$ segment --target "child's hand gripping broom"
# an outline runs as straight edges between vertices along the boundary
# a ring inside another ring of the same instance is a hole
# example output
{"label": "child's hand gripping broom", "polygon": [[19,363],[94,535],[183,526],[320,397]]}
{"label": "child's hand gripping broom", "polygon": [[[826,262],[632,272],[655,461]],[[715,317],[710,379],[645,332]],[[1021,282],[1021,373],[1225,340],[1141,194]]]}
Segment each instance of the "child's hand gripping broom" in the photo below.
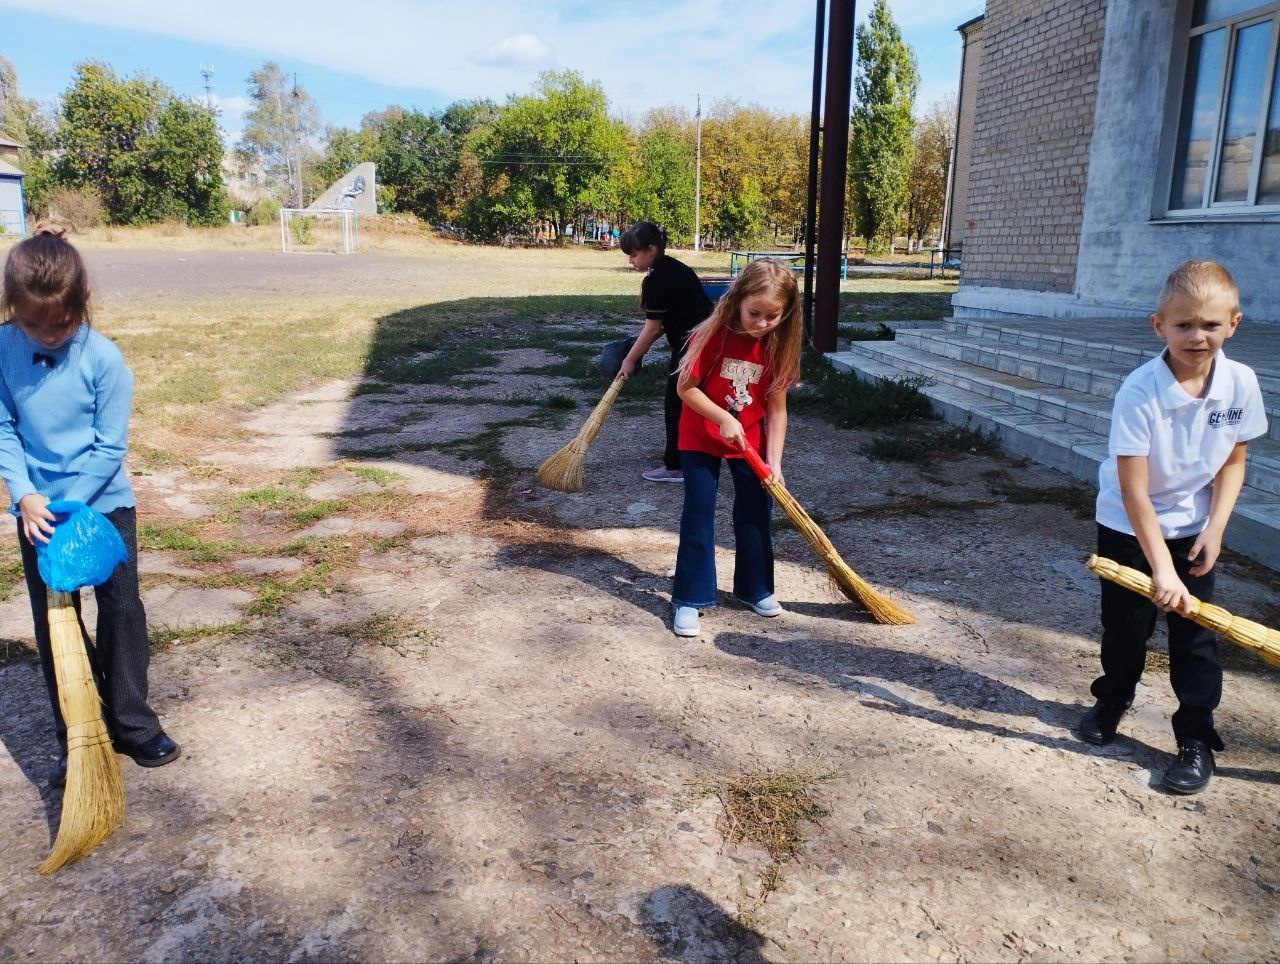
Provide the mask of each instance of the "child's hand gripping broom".
{"label": "child's hand gripping broom", "polygon": [[783,486],[772,478],[772,471],[750,444],[745,442],[744,457],[775,502],[779,504],[791,522],[823,561],[832,580],[846,597],[866,610],[877,622],[895,625],[913,624],[917,621],[911,614],[891,600],[883,596],[856,574],[842,559],[827,537]]}
{"label": "child's hand gripping broom", "polygon": [[54,501],[47,508],[62,519],[47,544],[36,542],[38,569],[48,589],[49,630],[60,708],[67,730],[67,770],[60,823],[52,851],[38,869],[47,875],[86,855],[115,830],[124,815],[124,793],[120,771],[101,710],[101,706],[72,594],[81,587],[105,582],[117,565],[127,559],[127,551],[116,528],[102,515],[78,502]]}
{"label": "child's hand gripping broom", "polygon": [[535,477],[539,483],[548,488],[565,492],[581,492],[583,487],[583,469],[587,449],[597,436],[610,409],[626,380],[624,375],[615,378],[574,439],[542,463],[535,473]]}
{"label": "child's hand gripping broom", "polygon": [[[1280,633],[1255,622],[1234,616],[1226,610],[1191,597],[1187,618],[1200,625],[1216,632],[1232,642],[1252,651],[1271,664],[1280,666]],[[1138,570],[1121,565],[1107,558],[1091,555],[1085,565],[1096,574],[1148,598],[1155,596],[1156,588],[1150,577]]]}

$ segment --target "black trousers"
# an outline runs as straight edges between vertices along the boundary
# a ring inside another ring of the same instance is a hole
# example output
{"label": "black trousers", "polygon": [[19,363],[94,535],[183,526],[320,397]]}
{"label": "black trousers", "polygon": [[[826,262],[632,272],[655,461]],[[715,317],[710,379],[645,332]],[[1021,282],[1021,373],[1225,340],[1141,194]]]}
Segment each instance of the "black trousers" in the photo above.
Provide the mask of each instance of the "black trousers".
{"label": "black trousers", "polygon": [[[1223,678],[1216,634],[1171,611],[1167,616],[1169,644],[1170,682],[1180,704],[1172,719],[1176,740],[1202,739],[1219,751],[1223,746],[1213,724],[1213,712],[1220,702]],[[1115,703],[1129,703],[1144,669],[1147,643],[1153,633],[1159,610],[1150,600],[1102,578],[1101,614],[1102,624],[1101,659],[1103,674],[1091,686],[1095,698]],[[1098,525],[1098,554],[1150,575],[1151,569],[1136,537]],[[1196,536],[1166,540],[1178,574],[1190,592],[1203,601],[1212,601],[1215,583],[1215,570],[1198,577],[1189,574],[1192,563],[1186,559]]]}
{"label": "black trousers", "polygon": [[[115,509],[105,516],[121,534],[129,558],[116,567],[108,581],[94,588],[98,609],[96,645],[92,643],[81,619],[80,626],[104,708],[104,720],[115,741],[127,746],[136,746],[158,735],[163,728],[148,702],[148,671],[150,651],[145,613],[138,591],[136,515],[133,507]],[[66,726],[58,703],[56,677],[52,659],[47,606],[47,589],[39,573],[35,550],[20,530],[18,537],[33,617],[36,640],[46,686],[50,696],[59,743],[66,750]],[[77,592],[73,596],[78,616],[81,600]]]}
{"label": "black trousers", "polygon": [[669,470],[680,471],[682,466],[678,445],[679,423],[683,406],[677,392],[679,364],[684,354],[685,343],[682,341],[679,347],[672,347],[664,400],[665,430],[664,466]]}

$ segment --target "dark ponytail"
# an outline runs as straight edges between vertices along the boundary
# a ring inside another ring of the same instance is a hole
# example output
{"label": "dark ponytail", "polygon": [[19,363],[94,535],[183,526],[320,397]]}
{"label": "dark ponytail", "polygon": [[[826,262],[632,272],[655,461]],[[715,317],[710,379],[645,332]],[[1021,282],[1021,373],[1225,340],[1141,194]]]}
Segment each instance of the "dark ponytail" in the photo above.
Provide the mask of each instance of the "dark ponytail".
{"label": "dark ponytail", "polygon": [[620,238],[620,246],[623,252],[629,255],[652,246],[656,248],[659,255],[664,254],[667,243],[667,236],[665,231],[653,221],[639,221],[630,227]]}

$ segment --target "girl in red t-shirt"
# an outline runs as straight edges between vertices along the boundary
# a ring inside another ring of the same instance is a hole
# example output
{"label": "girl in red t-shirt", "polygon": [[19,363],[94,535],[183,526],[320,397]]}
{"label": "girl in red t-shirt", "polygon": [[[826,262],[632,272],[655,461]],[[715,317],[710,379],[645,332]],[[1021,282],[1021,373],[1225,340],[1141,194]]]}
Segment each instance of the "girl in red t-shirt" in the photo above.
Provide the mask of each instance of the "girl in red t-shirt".
{"label": "girl in red t-shirt", "polygon": [[675,634],[689,637],[699,634],[699,609],[715,606],[714,518],[721,460],[727,458],[735,489],[733,515],[736,549],[733,595],[761,616],[776,616],[783,611],[773,594],[773,561],[770,528],[771,499],[741,455],[748,443],[759,451],[778,480],[782,480],[781,462],[787,422],[786,389],[798,378],[802,323],[799,293],[790,268],[774,260],[753,261],[741,272],[708,320],[693,330],[685,358],[680,363],[677,391],[683,404],[679,425],[679,449],[686,488],[672,596]]}

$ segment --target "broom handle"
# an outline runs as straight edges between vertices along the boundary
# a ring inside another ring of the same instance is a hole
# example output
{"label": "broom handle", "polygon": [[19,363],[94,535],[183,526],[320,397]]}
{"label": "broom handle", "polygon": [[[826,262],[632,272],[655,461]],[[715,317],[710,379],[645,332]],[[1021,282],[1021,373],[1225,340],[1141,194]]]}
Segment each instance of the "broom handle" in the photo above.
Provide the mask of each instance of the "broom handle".
{"label": "broom handle", "polygon": [[771,469],[761,458],[758,453],[752,445],[744,440],[744,445],[743,456],[752,469],[762,482],[766,482],[770,480],[773,474]]}

